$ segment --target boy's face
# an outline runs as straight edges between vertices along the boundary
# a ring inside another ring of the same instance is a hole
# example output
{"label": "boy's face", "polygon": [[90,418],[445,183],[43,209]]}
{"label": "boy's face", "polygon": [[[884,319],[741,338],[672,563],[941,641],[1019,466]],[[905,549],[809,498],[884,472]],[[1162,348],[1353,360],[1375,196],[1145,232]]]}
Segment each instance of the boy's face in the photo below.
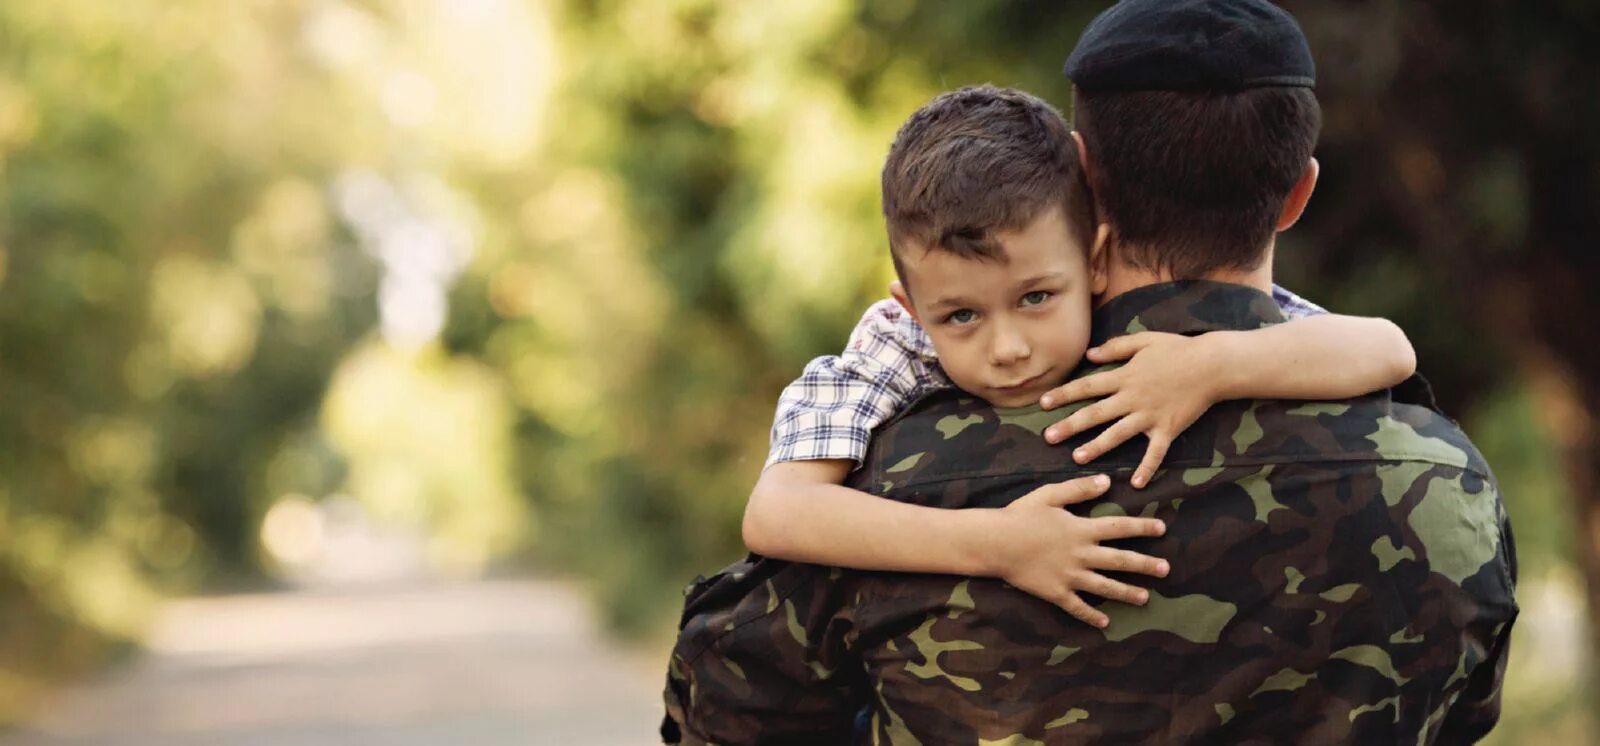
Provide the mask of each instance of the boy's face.
{"label": "boy's face", "polygon": [[926,330],[946,372],[957,386],[1000,407],[1034,405],[1043,393],[1062,382],[1083,357],[1090,334],[1091,287],[1084,247],[1072,236],[1061,208],[1052,206],[1019,231],[1000,233],[996,237],[1004,252],[1004,261],[960,258],[948,252],[911,244],[900,258],[910,294],[896,282],[890,291]]}

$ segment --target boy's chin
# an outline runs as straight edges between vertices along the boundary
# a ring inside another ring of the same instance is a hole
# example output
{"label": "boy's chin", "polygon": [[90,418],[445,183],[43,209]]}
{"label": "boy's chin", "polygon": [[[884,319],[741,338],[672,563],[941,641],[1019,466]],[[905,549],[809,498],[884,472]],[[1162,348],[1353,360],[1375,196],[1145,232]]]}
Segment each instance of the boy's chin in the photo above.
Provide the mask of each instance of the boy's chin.
{"label": "boy's chin", "polygon": [[1038,405],[1041,397],[1050,388],[1044,388],[1037,391],[1031,391],[1015,393],[998,392],[991,390],[979,396],[994,407],[999,408],[1018,408]]}

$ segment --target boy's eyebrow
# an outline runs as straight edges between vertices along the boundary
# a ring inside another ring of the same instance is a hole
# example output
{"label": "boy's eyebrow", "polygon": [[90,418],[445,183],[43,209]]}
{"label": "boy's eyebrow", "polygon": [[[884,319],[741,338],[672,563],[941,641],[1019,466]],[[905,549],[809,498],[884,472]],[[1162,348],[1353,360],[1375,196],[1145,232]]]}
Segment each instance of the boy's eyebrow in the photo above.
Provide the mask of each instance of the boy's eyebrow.
{"label": "boy's eyebrow", "polygon": [[975,305],[963,297],[957,296],[940,297],[929,304],[929,310],[936,312],[944,310],[947,308],[954,309]]}
{"label": "boy's eyebrow", "polygon": [[1020,289],[1048,282],[1061,282],[1065,281],[1066,273],[1058,271],[1051,271],[1032,276],[1018,282],[1014,287]]}
{"label": "boy's eyebrow", "polygon": [[[1014,288],[1018,290],[1049,282],[1066,282],[1066,272],[1052,271],[1032,276],[1015,283]],[[939,298],[931,302],[928,307],[930,311],[937,312],[947,308],[954,309],[976,305],[962,296],[949,296]]]}

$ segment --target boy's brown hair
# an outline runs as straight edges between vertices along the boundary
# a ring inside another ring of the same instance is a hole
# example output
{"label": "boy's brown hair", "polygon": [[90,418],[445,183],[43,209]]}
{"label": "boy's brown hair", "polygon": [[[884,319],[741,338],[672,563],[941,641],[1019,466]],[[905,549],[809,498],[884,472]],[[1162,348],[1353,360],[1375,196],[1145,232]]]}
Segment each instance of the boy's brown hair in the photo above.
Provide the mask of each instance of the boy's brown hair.
{"label": "boy's brown hair", "polygon": [[905,282],[902,255],[909,243],[967,258],[1005,261],[1003,249],[993,238],[996,232],[1021,230],[1050,207],[1060,206],[1075,238],[1087,247],[1093,226],[1093,210],[1068,125],[1060,113],[1039,98],[1017,90],[980,85],[941,94],[912,114],[896,134],[882,173],[882,202],[896,273]]}
{"label": "boy's brown hair", "polygon": [[1228,269],[1253,270],[1261,263],[1288,194],[1305,172],[1320,130],[1322,112],[1310,88],[1275,86],[1229,92],[1183,91],[1075,92],[1074,122],[1094,164],[1094,193],[1120,259],[1138,267],[1168,274],[1174,279],[1194,279],[1212,271]]}

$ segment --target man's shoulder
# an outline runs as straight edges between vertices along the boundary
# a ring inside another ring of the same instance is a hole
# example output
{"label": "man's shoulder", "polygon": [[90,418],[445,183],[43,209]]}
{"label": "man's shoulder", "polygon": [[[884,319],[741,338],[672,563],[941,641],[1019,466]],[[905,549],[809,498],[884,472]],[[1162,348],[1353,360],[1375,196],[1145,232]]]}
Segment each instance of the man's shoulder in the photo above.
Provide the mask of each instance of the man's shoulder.
{"label": "man's shoulder", "polygon": [[1251,400],[1226,403],[1211,410],[1186,434],[1195,440],[1185,454],[1187,464],[1205,460],[1204,447],[1210,444],[1212,461],[1234,462],[1359,461],[1389,462],[1410,461],[1452,466],[1487,476],[1489,470],[1481,454],[1456,424],[1438,412],[1422,406],[1396,402],[1384,392],[1346,400],[1309,402],[1274,400]]}
{"label": "man's shoulder", "polygon": [[[1351,399],[1322,402],[1246,400],[1218,404],[1174,442],[1163,467],[1170,471],[1284,463],[1343,462],[1352,464],[1409,461],[1456,467],[1486,479],[1490,469],[1466,435],[1451,420],[1426,407],[1394,402],[1385,392]],[[1044,442],[1042,429],[1066,416],[1065,410],[1043,411],[1038,408],[998,409],[957,390],[927,395],[874,432],[869,452],[852,483],[883,495],[895,489],[929,483],[986,478],[1067,478],[1092,471],[1132,469],[1142,457],[1146,440],[1138,437],[1105,455],[1086,468],[1074,464],[1068,456],[1072,448],[1097,434],[1094,429],[1056,447]]]}

